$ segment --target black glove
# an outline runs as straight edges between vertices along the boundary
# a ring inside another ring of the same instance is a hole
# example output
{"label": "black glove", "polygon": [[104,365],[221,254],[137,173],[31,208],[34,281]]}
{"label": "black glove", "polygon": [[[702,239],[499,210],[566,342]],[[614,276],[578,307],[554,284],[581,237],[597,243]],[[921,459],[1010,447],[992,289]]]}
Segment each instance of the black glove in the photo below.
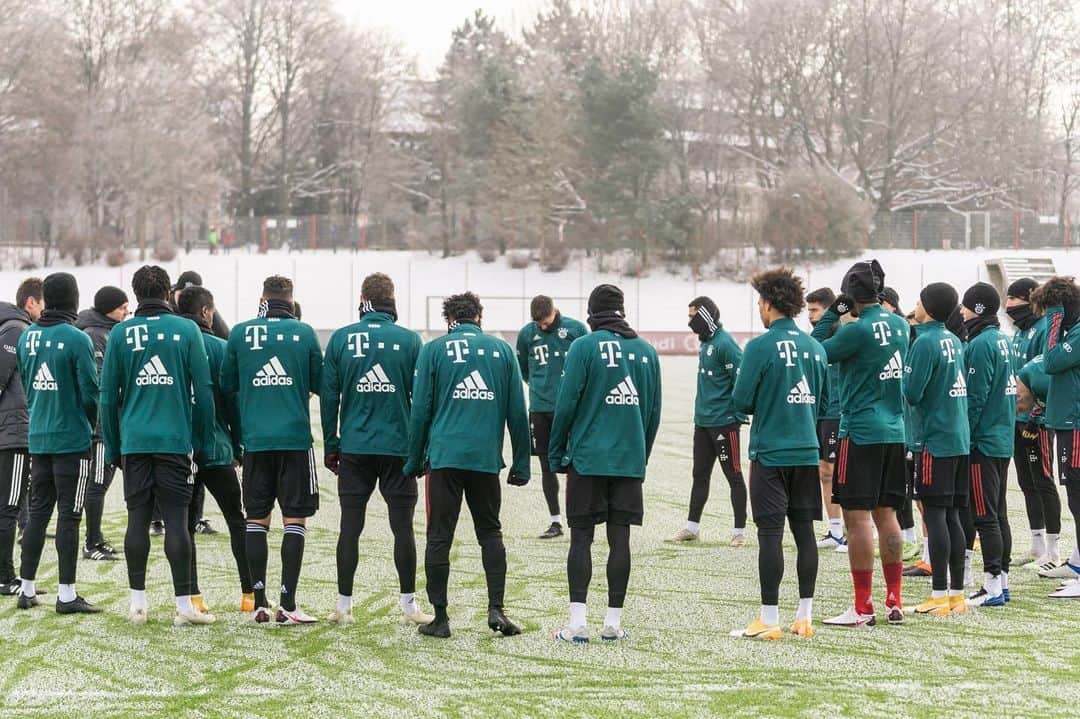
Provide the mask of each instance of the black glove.
{"label": "black glove", "polygon": [[526,486],[530,478],[528,474],[519,474],[511,471],[506,482],[510,485],[517,486]]}
{"label": "black glove", "polygon": [[336,475],[338,474],[340,462],[340,454],[337,452],[326,452],[324,456],[324,466]]}
{"label": "black glove", "polygon": [[827,310],[841,317],[850,312],[854,309],[854,301],[846,295],[840,294],[834,301]]}
{"label": "black glove", "polygon": [[1063,314],[1061,326],[1063,335],[1075,325],[1080,317],[1080,299],[1066,302],[1063,306]]}

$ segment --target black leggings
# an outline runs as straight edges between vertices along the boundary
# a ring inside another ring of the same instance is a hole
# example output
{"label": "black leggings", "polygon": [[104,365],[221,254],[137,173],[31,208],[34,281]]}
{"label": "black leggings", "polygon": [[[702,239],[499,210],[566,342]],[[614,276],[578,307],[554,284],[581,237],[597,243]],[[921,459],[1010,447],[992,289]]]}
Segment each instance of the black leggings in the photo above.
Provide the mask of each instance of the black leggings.
{"label": "black leggings", "polygon": [[739,434],[741,425],[734,424],[722,427],[710,428],[695,426],[693,437],[692,485],[688,518],[690,522],[699,522],[708,499],[713,468],[718,459],[722,470],[729,484],[734,518],[734,528],[745,529],[747,516],[747,488],[741,469],[739,453],[740,449]]}
{"label": "black leggings", "polygon": [[231,549],[237,568],[242,593],[252,593],[252,583],[246,555],[246,524],[242,500],[241,486],[234,467],[230,466],[201,467],[195,479],[195,488],[188,511],[188,528],[192,546],[191,563],[190,594],[195,595],[201,593],[198,585],[196,525],[202,514],[198,499],[205,497],[205,491],[198,491],[204,488],[214,497],[224,517],[229,532]]}
{"label": "black leggings", "polygon": [[1019,486],[1024,496],[1025,506],[1031,530],[1045,529],[1048,534],[1061,534],[1061,500],[1053,475],[1053,434],[1040,426],[1034,431],[1025,431],[1025,424],[1017,423],[1014,438],[1014,462]]}
{"label": "black leggings", "polygon": [[[607,565],[608,597],[608,606],[612,608],[622,608],[625,600],[631,568],[630,533],[630,525],[614,524],[608,522],[606,527],[609,550]],[[588,594],[588,589],[592,576],[592,564],[591,547],[595,532],[595,526],[570,528],[571,539],[567,562],[567,571],[571,602],[586,603]]]}
{"label": "black leggings", "polygon": [[89,470],[89,460],[76,455],[37,455],[31,457],[31,491],[28,521],[23,539],[20,572],[21,579],[35,580],[46,538],[46,530],[55,507],[57,511],[57,525],[55,543],[58,559],[58,576],[60,584],[75,584],[79,536],[79,527]]}
{"label": "black leggings", "polygon": [[[343,596],[352,596],[355,573],[359,560],[359,539],[365,526],[367,501],[369,497],[345,496],[340,497],[341,507],[340,532],[336,550],[338,585],[338,593]],[[402,594],[414,594],[417,557],[414,533],[412,524],[415,510],[415,504],[388,504],[389,524],[394,537],[394,559],[399,581],[399,589]]]}
{"label": "black leggings", "polygon": [[[758,563],[762,606],[776,606],[779,601],[779,590],[784,572],[784,556],[782,542],[783,538],[784,520],[783,515],[772,515],[756,520],[759,544]],[[797,552],[797,570],[800,598],[810,598],[814,596],[818,566],[818,553],[812,520],[788,520],[796,544]]]}
{"label": "black leggings", "polygon": [[[146,570],[150,548],[149,527],[154,509],[153,499],[128,509],[128,523],[124,544],[130,589],[145,590]],[[171,570],[175,596],[182,596],[190,593],[193,550],[190,534],[185,531],[174,531],[165,532],[164,548]],[[161,503],[160,510],[167,527],[188,527],[188,504]]]}
{"label": "black leggings", "polygon": [[102,442],[96,440],[92,446],[91,463],[91,479],[87,487],[84,505],[86,532],[86,547],[91,548],[103,540],[101,528],[105,499],[115,475],[115,467],[105,462],[104,457],[104,446]]}
{"label": "black leggings", "polygon": [[953,507],[929,506],[924,503],[924,520],[927,526],[932,572],[932,588],[936,591],[944,591],[948,589],[962,591],[964,586],[965,536],[958,509]]}
{"label": "black leggings", "polygon": [[1080,482],[1074,481],[1069,481],[1066,486],[1068,507],[1073,517],[1077,537],[1080,538]]}

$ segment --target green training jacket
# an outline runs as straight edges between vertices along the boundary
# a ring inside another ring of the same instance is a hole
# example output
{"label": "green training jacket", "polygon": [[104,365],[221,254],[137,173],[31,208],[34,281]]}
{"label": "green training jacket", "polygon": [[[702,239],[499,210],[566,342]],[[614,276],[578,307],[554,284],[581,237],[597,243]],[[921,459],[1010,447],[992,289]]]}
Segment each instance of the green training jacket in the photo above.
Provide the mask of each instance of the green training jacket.
{"label": "green training jacket", "polygon": [[968,421],[968,407],[966,373],[963,348],[959,340],[937,320],[915,326],[916,338],[909,351],[904,371],[903,392],[910,406],[911,428],[910,447],[914,450],[925,450],[935,457],[949,457],[969,454],[971,436]]}
{"label": "green training jacket", "polygon": [[989,457],[1009,458],[1013,456],[1016,415],[1017,386],[1011,360],[1012,351],[1010,341],[999,328],[986,328],[964,345],[964,361],[968,368],[967,385],[968,420],[971,433],[971,448]]}
{"label": "green training jacket", "polygon": [[241,441],[235,394],[227,394],[220,387],[220,373],[226,349],[226,341],[217,336],[208,328],[200,327],[207,355],[213,389],[215,412],[213,438],[210,446],[202,448],[195,456],[199,466],[217,467],[230,465],[241,455]]}
{"label": "green training jacket", "polygon": [[698,426],[710,428],[745,422],[747,417],[736,410],[732,396],[735,382],[742,359],[742,351],[733,338],[719,324],[710,338],[702,342],[700,347],[694,422]]}
{"label": "green training jacket", "polygon": [[530,322],[519,331],[516,344],[517,356],[523,380],[529,385],[529,412],[553,412],[567,352],[572,342],[588,333],[588,328],[581,322],[559,314],[547,330],[540,329],[536,322]]}
{"label": "green training jacket", "polygon": [[[1049,317],[1045,314],[1026,330],[1017,329],[1013,336],[1011,344],[1014,370],[1021,368],[1031,361],[1035,356],[1042,355],[1046,349],[1047,329],[1049,325]],[[1027,422],[1029,418],[1028,413],[1017,415],[1016,422]],[[1038,413],[1035,418],[1036,424],[1042,425],[1045,421],[1045,417],[1042,413]]]}
{"label": "green training jacket", "polygon": [[1045,427],[1056,430],[1069,430],[1077,427],[1080,416],[1080,323],[1075,324],[1062,336],[1061,324],[1064,312],[1062,306],[1048,308],[1045,315],[1048,319],[1047,349],[1043,356],[1045,372],[1050,376],[1047,394]]}

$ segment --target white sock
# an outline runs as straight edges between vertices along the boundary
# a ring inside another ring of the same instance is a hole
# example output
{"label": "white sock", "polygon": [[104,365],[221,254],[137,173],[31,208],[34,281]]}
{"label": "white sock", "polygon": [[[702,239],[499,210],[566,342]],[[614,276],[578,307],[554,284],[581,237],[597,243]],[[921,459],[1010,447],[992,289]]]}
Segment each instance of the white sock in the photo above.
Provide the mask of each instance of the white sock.
{"label": "white sock", "polygon": [[964,590],[954,590],[950,589],[948,592],[948,596],[952,597],[955,596],[963,596],[964,592]]}
{"label": "white sock", "polygon": [[795,620],[812,620],[813,597],[809,598],[800,598]]}
{"label": "white sock", "polygon": [[350,613],[352,608],[352,598],[349,596],[339,594],[337,602],[337,610],[339,613],[346,614]]}
{"label": "white sock", "polygon": [[1008,580],[1008,573],[1003,571],[1000,575],[1001,585],[1003,591],[1009,589]]}
{"label": "white sock", "polygon": [[996,577],[989,574],[986,574],[984,578],[984,583],[983,587],[989,596],[996,596],[1002,594],[1002,582],[1000,574]]}
{"label": "white sock", "polygon": [[562,521],[562,517],[560,514],[556,514],[551,516],[551,522],[554,524],[560,524],[561,526]]}
{"label": "white sock", "polygon": [[744,536],[745,534],[745,528],[734,528],[733,531],[733,536]]}
{"label": "white sock", "polygon": [[194,609],[192,604],[190,595],[175,596],[175,602],[178,613],[189,614],[194,613]]}
{"label": "white sock", "polygon": [[583,602],[570,602],[570,619],[569,624],[571,628],[577,629],[585,627],[587,622],[587,605]]}
{"label": "white sock", "polygon": [[931,597],[935,599],[940,598],[947,596],[947,592],[944,590],[932,590]]}
{"label": "white sock", "polygon": [[829,532],[831,536],[838,539],[843,538],[844,534],[844,528],[843,521],[840,517],[835,519],[829,518]]}
{"label": "white sock", "polygon": [[140,590],[130,589],[130,605],[132,609],[138,609],[147,610],[147,599],[145,590]]}
{"label": "white sock", "polygon": [[696,522],[688,521],[686,525],[686,529],[692,533],[696,534],[700,534],[700,522]]}
{"label": "white sock", "polygon": [[621,628],[621,618],[622,608],[608,607],[605,617],[605,627],[611,627],[617,629]]}
{"label": "white sock", "polygon": [[62,602],[69,602],[74,601],[77,595],[76,593],[74,584],[58,584],[58,599]]}
{"label": "white sock", "polygon": [[1046,541],[1046,534],[1045,529],[1031,529],[1032,543],[1032,553],[1038,557],[1045,555],[1047,550]]}
{"label": "white sock", "polygon": [[36,596],[35,580],[21,579],[21,586],[20,593],[24,596],[31,598]]}
{"label": "white sock", "polygon": [[1059,559],[1060,557],[1060,548],[1059,546],[1060,534],[1053,534],[1047,533],[1045,538],[1046,542],[1046,554],[1052,558]]}
{"label": "white sock", "polygon": [[[403,612],[407,614],[415,612],[418,608],[416,604],[415,593],[402,593],[400,596],[400,605]],[[350,610],[351,608],[351,597],[350,599]]]}
{"label": "white sock", "polygon": [[930,542],[928,537],[926,537],[923,544],[921,560],[924,563],[928,565],[930,564]]}
{"label": "white sock", "polygon": [[1080,567],[1080,546],[1074,549],[1070,558],[1069,563],[1075,567]]}
{"label": "white sock", "polygon": [[910,528],[904,529],[902,531],[902,538],[904,542],[911,543],[915,543],[915,533],[914,526]]}
{"label": "white sock", "polygon": [[761,605],[761,623],[767,626],[777,626],[779,623],[779,613],[777,605]]}

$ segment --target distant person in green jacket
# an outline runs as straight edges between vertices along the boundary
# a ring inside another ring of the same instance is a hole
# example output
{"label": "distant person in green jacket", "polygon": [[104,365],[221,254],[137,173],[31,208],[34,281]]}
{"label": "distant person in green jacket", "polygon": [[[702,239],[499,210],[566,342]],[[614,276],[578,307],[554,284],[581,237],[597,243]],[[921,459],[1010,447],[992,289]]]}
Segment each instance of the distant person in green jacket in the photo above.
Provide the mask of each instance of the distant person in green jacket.
{"label": "distant person in green jacket", "polygon": [[18,609],[29,609],[37,605],[35,580],[53,508],[57,510],[56,548],[58,557],[59,590],[55,608],[59,614],[96,613],[101,610],[77,594],[75,587],[81,517],[90,473],[90,449],[97,416],[98,378],[91,339],[74,326],[78,311],[79,291],[75,278],[67,273],[53,273],[44,279],[42,289],[45,309],[39,318],[22,333],[17,350],[20,379],[25,389],[29,414],[28,449],[31,461],[29,517],[22,544]]}
{"label": "distant person in green jacket", "polygon": [[[1017,564],[1035,563],[1040,569],[1060,567],[1061,500],[1053,471],[1053,435],[1045,428],[1045,413],[1041,410],[1033,414],[1018,410],[1015,427],[1014,444],[1014,464],[1018,483],[1023,494],[1031,535],[1031,548]],[[1046,329],[1049,320],[1034,303],[1031,297],[1040,285],[1033,278],[1020,278],[1012,283],[1007,290],[1005,309],[1015,329],[1012,339],[1012,359],[1014,371],[1018,371],[1046,351]]]}
{"label": "distant person in green jacket", "polygon": [[[314,330],[295,318],[292,280],[276,274],[265,279],[259,305],[259,317],[235,325],[230,333],[221,370],[220,389],[227,396],[236,395],[243,448],[243,496],[247,519],[246,551],[255,595],[254,623],[263,624],[274,620],[280,625],[310,624],[318,621],[297,606],[296,595],[303,560],[307,520],[319,509],[319,492],[310,416],[310,396],[319,392],[322,366],[322,351]],[[275,502],[280,509],[282,520],[280,604],[275,615],[271,616],[266,587],[269,529]]]}
{"label": "distant person in green jacket", "polygon": [[188,526],[192,541],[191,593],[193,605],[201,612],[209,612],[198,585],[196,531],[202,508],[199,504],[199,487],[205,488],[215,499],[225,519],[230,539],[231,550],[237,567],[241,592],[239,607],[244,612],[254,611],[254,594],[246,553],[246,526],[241,488],[235,466],[242,457],[239,423],[235,396],[224,393],[220,387],[220,372],[227,343],[213,333],[214,299],[210,291],[200,286],[191,286],[181,291],[177,303],[181,316],[194,322],[200,329],[207,356],[213,388],[214,406],[213,439],[211,445],[202,447],[195,458],[198,469],[191,503],[189,507]]}
{"label": "distant person in green jacket", "polygon": [[[1055,277],[1047,281],[1031,298],[1044,309],[1049,321],[1046,351],[1043,358],[1045,371],[1049,376],[1046,406],[1046,427],[1056,432],[1060,481],[1066,487],[1067,503],[1080,537],[1080,289],[1070,277]],[[1067,581],[1080,579],[1080,539],[1070,558],[1060,566],[1039,570],[1040,577],[1066,580],[1066,584],[1048,596],[1054,598],[1080,598],[1080,581]]]}
{"label": "distant person in green jacket", "polygon": [[737,409],[753,417],[750,434],[750,498],[759,541],[758,567],[761,597],[761,612],[739,636],[775,641],[783,636],[779,620],[779,590],[785,567],[782,543],[785,520],[789,525],[797,547],[797,568],[800,602],[790,632],[800,638],[813,637],[812,608],[819,559],[812,522],[821,518],[821,492],[818,474],[818,405],[825,392],[828,363],[824,348],[810,336],[797,329],[794,319],[805,305],[803,283],[789,269],[783,268],[757,274],[750,282],[759,295],[758,304],[760,318],[767,332],[747,342],[733,396]]}
{"label": "distant person in green jacket", "polygon": [[538,538],[552,539],[563,535],[559,498],[559,480],[548,464],[549,440],[557,392],[562,378],[566,354],[572,342],[588,333],[587,327],[577,320],[562,315],[549,296],[538,295],[531,300],[530,311],[532,320],[519,331],[516,344],[517,356],[523,379],[529,386],[529,418],[532,441],[532,454],[537,457],[541,468],[542,486],[550,517],[550,525]]}
{"label": "distant person in green jacket", "polygon": [[214,615],[196,610],[191,599],[192,544],[188,531],[188,511],[194,484],[193,454],[213,441],[214,405],[210,372],[203,340],[196,324],[177,316],[168,300],[170,289],[168,274],[159,266],[144,266],[135,273],[131,284],[138,303],[134,316],[114,326],[106,347],[101,379],[101,422],[106,462],[122,467],[128,519],[124,548],[131,594],[129,618],[135,625],[147,622],[146,570],[150,547],[149,529],[156,502],[168,526],[182,530],[166,532],[164,547],[172,575],[177,613],[173,622],[178,625],[214,623]]}
{"label": "distant person in green jacket", "polygon": [[691,301],[688,308],[689,327],[700,339],[694,419],[692,482],[687,524],[670,539],[675,542],[699,541],[702,514],[709,495],[712,471],[718,460],[729,485],[735,526],[730,541],[731,547],[744,545],[747,513],[747,491],[740,460],[741,446],[740,431],[747,418],[735,409],[732,394],[743,351],[729,333],[721,326],[718,307],[710,298],[702,296]]}
{"label": "distant person in green jacket", "polygon": [[480,330],[482,306],[478,297],[468,292],[446,298],[442,310],[449,333],[426,344],[418,356],[409,426],[409,450],[403,473],[415,477],[427,470],[426,493],[428,505],[427,543],[425,557],[428,595],[436,613],[433,621],[418,628],[421,635],[443,638],[450,637],[447,591],[450,568],[450,551],[463,497],[470,508],[488,587],[488,627],[506,636],[521,634],[521,628],[504,614],[506,555],[500,522],[501,492],[498,473],[504,466],[502,455],[504,432],[509,429],[513,457],[507,483],[521,487],[530,480],[529,428],[519,365],[509,344]]}
{"label": "distant person in green jacket", "polygon": [[423,342],[415,332],[398,325],[394,283],[388,275],[375,272],[362,281],[359,320],[334,332],[327,347],[321,380],[320,405],[325,452],[324,463],[338,478],[338,496],[341,509],[340,528],[336,551],[338,591],[337,607],[329,619],[340,625],[352,624],[353,585],[359,558],[359,539],[365,525],[367,504],[377,485],[387,506],[389,525],[394,538],[393,555],[398,577],[403,623],[429,624],[434,618],[422,611],[414,595],[417,558],[413,522],[418,495],[416,478],[402,473],[408,450],[408,425],[416,363]]}
{"label": "distant person in green jacket", "polygon": [[1000,296],[992,285],[979,281],[964,293],[961,309],[969,339],[964,349],[964,362],[968,369],[966,381],[969,426],[971,433],[970,460],[970,500],[964,516],[968,552],[973,551],[976,532],[981,539],[985,578],[981,588],[968,599],[969,606],[1003,606],[1008,599],[1007,591],[1012,545],[1011,529],[1008,520],[1006,499],[1008,466],[1013,454],[1013,447],[1017,385],[1011,362],[1012,347],[1009,340],[1001,331],[997,314],[1000,307]]}
{"label": "distant person in green jacket", "polygon": [[967,613],[964,595],[965,536],[959,511],[968,501],[970,483],[968,468],[970,441],[966,373],[962,342],[944,325],[959,303],[956,290],[946,283],[931,283],[922,290],[916,310],[916,337],[908,353],[904,369],[904,395],[911,408],[911,424],[915,466],[914,484],[915,498],[920,501],[927,527],[932,578],[932,596],[915,608],[916,613],[942,616]]}
{"label": "distant person in green jacket", "polygon": [[643,524],[643,482],[659,424],[661,407],[661,379],[657,353],[649,343],[639,337],[626,320],[622,290],[608,284],[596,286],[588,300],[588,323],[592,332],[571,345],[555,409],[548,459],[554,470],[567,473],[566,507],[571,539],[567,561],[570,607],[569,624],[554,635],[555,640],[580,643],[589,641],[586,617],[586,600],[592,576],[591,548],[596,525],[606,523],[609,552],[607,563],[608,607],[600,639],[613,642],[629,637],[620,622],[631,570],[630,527]]}

